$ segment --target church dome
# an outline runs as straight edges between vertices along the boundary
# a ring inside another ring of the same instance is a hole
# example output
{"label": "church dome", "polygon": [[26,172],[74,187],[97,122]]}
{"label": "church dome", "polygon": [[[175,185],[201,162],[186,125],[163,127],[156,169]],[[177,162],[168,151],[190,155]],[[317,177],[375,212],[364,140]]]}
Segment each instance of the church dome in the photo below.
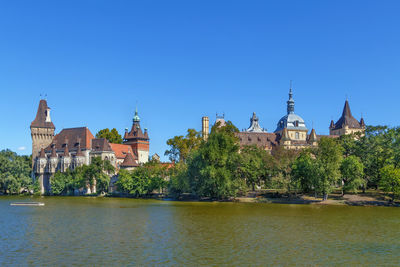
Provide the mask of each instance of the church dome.
{"label": "church dome", "polygon": [[277,129],[274,131],[277,132],[282,130],[285,128],[287,128],[289,130],[307,130],[304,120],[298,115],[293,113],[286,115],[280,119],[277,125]]}
{"label": "church dome", "polygon": [[279,121],[276,128],[275,132],[277,132],[282,131],[285,127],[289,130],[308,130],[306,127],[305,122],[300,116],[294,113],[294,102],[292,90],[290,87],[289,98],[287,102],[287,115],[283,116]]}

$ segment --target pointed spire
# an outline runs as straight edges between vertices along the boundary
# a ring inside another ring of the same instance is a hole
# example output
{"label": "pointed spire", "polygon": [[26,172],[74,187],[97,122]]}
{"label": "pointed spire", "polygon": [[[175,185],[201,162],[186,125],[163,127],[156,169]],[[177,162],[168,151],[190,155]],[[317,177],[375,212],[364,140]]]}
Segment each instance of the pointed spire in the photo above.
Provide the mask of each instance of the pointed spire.
{"label": "pointed spire", "polygon": [[39,158],[46,158],[46,154],[45,153],[44,148],[41,148],[41,149],[40,153]]}
{"label": "pointed spire", "polygon": [[65,157],[69,157],[70,155],[68,147],[68,143],[66,142],[64,151],[63,156]]}
{"label": "pointed spire", "polygon": [[289,137],[288,131],[287,128],[284,128],[282,132],[282,136],[281,140],[284,141],[290,140]]}
{"label": "pointed spire", "polygon": [[51,153],[50,158],[57,158],[56,147],[54,143],[52,145],[52,149]]}
{"label": "pointed spire", "polygon": [[135,115],[133,119],[134,124],[136,122],[140,122],[140,117],[138,115],[138,110],[136,105],[135,111]]}
{"label": "pointed spire", "polygon": [[352,116],[348,100],[346,98],[345,104],[343,110],[342,116],[345,117],[345,116],[348,117],[352,117]]}
{"label": "pointed spire", "polygon": [[310,143],[317,142],[317,137],[314,127],[311,131],[310,136],[309,134],[309,138],[308,140]]}
{"label": "pointed spire", "polygon": [[76,157],[83,157],[84,156],[81,149],[80,143],[79,141],[76,155]]}
{"label": "pointed spire", "polygon": [[124,161],[123,162],[120,166],[121,167],[135,167],[139,166],[136,162],[133,156],[129,151],[128,153],[125,157]]}
{"label": "pointed spire", "polygon": [[292,79],[290,82],[289,99],[287,102],[287,113],[289,114],[293,114],[294,112],[294,107],[295,103],[293,98],[292,85]]}
{"label": "pointed spire", "polygon": [[361,117],[360,124],[361,127],[365,127],[365,123],[363,117]]}
{"label": "pointed spire", "polygon": [[334,128],[335,126],[335,124],[333,120],[332,121],[331,119],[330,128]]}
{"label": "pointed spire", "polygon": [[32,121],[31,126],[32,127],[46,128],[55,129],[55,127],[53,123],[51,122],[50,113],[50,109],[47,104],[47,102],[45,99],[41,99],[39,103],[39,104],[36,116],[34,121]]}

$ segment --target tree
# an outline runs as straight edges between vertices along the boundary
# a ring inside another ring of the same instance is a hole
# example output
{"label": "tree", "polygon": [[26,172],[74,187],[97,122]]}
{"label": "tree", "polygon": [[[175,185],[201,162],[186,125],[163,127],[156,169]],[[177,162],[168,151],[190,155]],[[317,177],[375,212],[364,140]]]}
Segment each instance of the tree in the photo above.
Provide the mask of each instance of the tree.
{"label": "tree", "polygon": [[400,196],[400,168],[397,168],[393,165],[387,165],[380,170],[382,178],[380,182],[380,185],[384,191],[392,194],[392,200],[393,202],[396,197]]}
{"label": "tree", "polygon": [[297,157],[292,166],[292,176],[294,183],[300,187],[303,192],[309,192],[314,190],[315,194],[318,187],[318,182],[316,170],[317,170],[316,163],[309,150],[304,150],[306,151],[302,151],[298,158]]}
{"label": "tree", "polygon": [[317,183],[319,191],[323,194],[323,200],[327,200],[328,196],[331,191],[333,186],[339,181],[340,177],[340,164],[342,160],[342,148],[335,139],[323,137],[318,141],[318,147],[315,151],[316,162],[316,173]]}
{"label": "tree", "polygon": [[109,128],[106,128],[101,130],[96,134],[96,138],[103,138],[107,139],[110,143],[122,144],[123,140],[122,137],[114,127],[110,132]]}
{"label": "tree", "polygon": [[274,188],[283,188],[290,192],[291,190],[291,185],[292,179],[291,175],[292,171],[292,165],[295,160],[298,156],[299,152],[298,151],[286,149],[282,147],[278,147],[278,148],[272,152],[273,158],[272,169],[273,177],[271,183]]}
{"label": "tree", "polygon": [[68,170],[69,171],[64,172],[60,172],[60,171],[56,172],[52,178],[50,179],[51,189],[51,193],[55,195],[64,195],[70,193],[72,193],[76,185],[75,184],[74,177],[76,173],[76,172]]}
{"label": "tree", "polygon": [[254,145],[252,146],[246,146],[242,148],[240,152],[238,174],[240,179],[242,179],[251,187],[254,192],[256,184],[260,185],[262,181],[266,181],[269,177],[269,170],[267,166],[267,159],[265,158],[270,157],[267,151]]}
{"label": "tree", "polygon": [[366,181],[363,179],[364,173],[363,168],[364,170],[364,167],[360,159],[354,155],[350,155],[343,160],[341,164],[340,169],[342,177],[342,194],[343,196],[346,191],[353,191],[357,193],[357,191],[360,187],[364,187],[366,185]]}
{"label": "tree", "polygon": [[238,139],[230,129],[232,125],[228,125],[229,128],[219,127],[221,128],[213,128],[207,142],[202,142],[198,150],[193,152],[188,161],[188,173],[189,185],[192,193],[199,197],[207,197],[219,199],[224,199],[236,195],[239,190],[243,188],[243,181],[237,178],[236,172],[238,167],[239,152],[239,144]]}
{"label": "tree", "polygon": [[177,162],[181,161],[185,162],[189,154],[193,151],[199,148],[200,145],[203,140],[200,133],[193,129],[188,129],[186,136],[176,136],[172,138],[167,140],[167,145],[170,146],[170,149],[165,151],[165,155],[168,156],[171,161]]}
{"label": "tree", "polygon": [[9,150],[2,150],[0,153],[0,190],[2,190],[4,194],[20,194],[21,189],[30,190],[33,188],[33,182],[30,177],[31,169],[31,162],[29,156],[20,156],[13,152]]}

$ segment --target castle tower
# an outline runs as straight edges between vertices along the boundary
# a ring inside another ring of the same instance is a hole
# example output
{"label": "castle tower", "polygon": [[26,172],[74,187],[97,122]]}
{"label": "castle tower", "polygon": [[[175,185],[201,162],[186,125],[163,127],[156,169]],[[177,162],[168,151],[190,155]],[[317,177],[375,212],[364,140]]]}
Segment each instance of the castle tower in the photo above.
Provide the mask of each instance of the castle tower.
{"label": "castle tower", "polygon": [[202,136],[204,140],[207,140],[209,135],[209,117],[205,116],[203,117],[202,118]]}
{"label": "castle tower", "polygon": [[287,114],[280,119],[274,132],[283,136],[283,130],[286,129],[287,133],[286,132],[287,138],[293,141],[297,141],[306,142],[308,129],[307,128],[304,120],[299,115],[295,113],[295,102],[293,96],[292,86],[290,84],[289,97],[287,104]]}
{"label": "castle tower", "polygon": [[351,112],[348,100],[346,99],[342,114],[342,115],[336,123],[331,122],[329,129],[330,131],[330,135],[342,135],[351,134],[359,132],[363,133],[365,130],[365,123],[363,118],[361,118],[360,122],[356,119],[353,116]]}
{"label": "castle tower", "polygon": [[31,129],[32,145],[32,166],[34,166],[34,162],[36,158],[39,154],[42,148],[46,148],[47,146],[51,144],[54,136],[55,127],[51,120],[50,113],[50,109],[47,105],[47,100],[41,99],[39,105],[35,119],[31,124],[30,129]]}
{"label": "castle tower", "polygon": [[148,162],[149,158],[149,138],[148,133],[146,128],[143,132],[140,125],[140,118],[138,115],[137,107],[135,113],[135,115],[133,119],[133,124],[130,132],[126,131],[124,137],[124,144],[127,144],[131,146],[133,151],[138,158],[138,163],[140,164]]}

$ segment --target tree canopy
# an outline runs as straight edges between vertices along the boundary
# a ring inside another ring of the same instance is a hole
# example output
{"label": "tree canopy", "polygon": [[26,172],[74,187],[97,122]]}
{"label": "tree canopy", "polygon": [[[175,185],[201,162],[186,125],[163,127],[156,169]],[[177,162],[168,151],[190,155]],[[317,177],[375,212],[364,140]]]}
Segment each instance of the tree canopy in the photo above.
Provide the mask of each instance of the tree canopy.
{"label": "tree canopy", "polygon": [[114,128],[110,130],[109,128],[106,128],[101,130],[96,134],[96,138],[103,138],[107,139],[110,143],[122,144],[123,140],[122,137],[116,129]]}

